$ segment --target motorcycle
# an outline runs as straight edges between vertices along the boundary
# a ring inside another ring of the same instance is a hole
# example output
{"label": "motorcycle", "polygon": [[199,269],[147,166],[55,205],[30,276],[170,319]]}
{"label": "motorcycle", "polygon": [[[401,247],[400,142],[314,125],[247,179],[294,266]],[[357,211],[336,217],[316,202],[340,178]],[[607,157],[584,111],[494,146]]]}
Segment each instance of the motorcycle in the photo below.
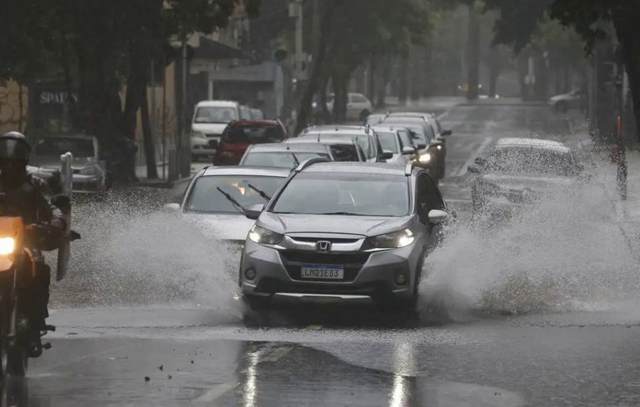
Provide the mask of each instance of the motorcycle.
{"label": "motorcycle", "polygon": [[[63,238],[53,243],[47,238],[53,230],[48,225],[26,225],[21,217],[9,212],[5,203],[5,195],[0,193],[0,379],[8,375],[16,377],[25,376],[33,342],[32,322],[30,318],[28,299],[21,296],[22,288],[29,287],[37,276],[39,264],[45,263],[42,250],[58,250],[57,275],[58,281],[64,277],[70,254],[70,242],[80,238],[80,235],[70,229],[71,199],[70,201],[71,155],[62,157],[62,170],[65,181],[61,189],[62,192],[50,201],[63,212],[67,225]],[[39,333],[42,338],[48,331],[54,331],[55,327],[47,325]],[[44,343],[41,349],[50,349],[50,344]]]}

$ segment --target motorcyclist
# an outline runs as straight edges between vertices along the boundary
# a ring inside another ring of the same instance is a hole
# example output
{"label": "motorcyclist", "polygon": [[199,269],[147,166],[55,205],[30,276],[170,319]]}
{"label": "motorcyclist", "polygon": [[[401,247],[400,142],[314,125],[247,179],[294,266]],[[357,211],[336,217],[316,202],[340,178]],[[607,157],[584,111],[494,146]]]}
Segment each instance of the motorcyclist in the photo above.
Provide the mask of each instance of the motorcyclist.
{"label": "motorcyclist", "polygon": [[[0,136],[0,193],[3,197],[3,210],[8,215],[22,217],[26,228],[25,246],[36,253],[57,248],[64,235],[66,224],[62,211],[50,203],[43,194],[44,184],[28,174],[27,168],[31,147],[24,135],[17,132],[9,132]],[[29,276],[29,273],[20,273],[18,282],[20,298],[24,308],[20,308],[29,323],[30,341],[30,356],[38,356],[42,353],[41,332],[48,329],[45,321],[48,316],[50,269],[45,263],[43,257],[38,256],[35,276]]]}

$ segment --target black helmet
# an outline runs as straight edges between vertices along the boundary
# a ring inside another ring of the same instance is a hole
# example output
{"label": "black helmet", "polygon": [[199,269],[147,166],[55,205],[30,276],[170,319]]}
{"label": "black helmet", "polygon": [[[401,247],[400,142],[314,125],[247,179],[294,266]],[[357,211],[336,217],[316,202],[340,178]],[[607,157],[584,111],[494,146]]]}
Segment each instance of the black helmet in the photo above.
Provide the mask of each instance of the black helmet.
{"label": "black helmet", "polygon": [[28,162],[31,149],[31,147],[24,135],[15,131],[11,131],[0,136],[0,160],[11,160]]}

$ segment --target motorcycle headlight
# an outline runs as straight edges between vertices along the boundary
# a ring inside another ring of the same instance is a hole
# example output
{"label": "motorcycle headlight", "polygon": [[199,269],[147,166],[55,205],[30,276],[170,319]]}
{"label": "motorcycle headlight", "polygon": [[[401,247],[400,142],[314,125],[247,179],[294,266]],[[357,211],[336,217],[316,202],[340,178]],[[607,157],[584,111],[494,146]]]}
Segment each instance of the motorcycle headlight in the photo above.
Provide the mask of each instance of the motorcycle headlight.
{"label": "motorcycle headlight", "polygon": [[0,255],[5,256],[11,255],[15,253],[16,247],[16,242],[15,238],[11,237],[2,237],[4,238],[0,238]]}
{"label": "motorcycle headlight", "polygon": [[419,160],[420,163],[427,164],[431,162],[432,158],[430,153],[424,153],[420,155],[418,160]]}
{"label": "motorcycle headlight", "polygon": [[268,245],[278,245],[284,239],[284,235],[277,233],[256,225],[255,224],[250,231],[248,235],[249,240],[259,244]]}
{"label": "motorcycle headlight", "polygon": [[437,145],[436,149],[440,151],[444,148],[443,147],[442,145]]}
{"label": "motorcycle headlight", "polygon": [[407,228],[399,231],[377,236],[369,238],[366,245],[368,249],[372,250],[381,249],[389,249],[402,248],[413,244],[415,240],[415,235],[411,229]]}

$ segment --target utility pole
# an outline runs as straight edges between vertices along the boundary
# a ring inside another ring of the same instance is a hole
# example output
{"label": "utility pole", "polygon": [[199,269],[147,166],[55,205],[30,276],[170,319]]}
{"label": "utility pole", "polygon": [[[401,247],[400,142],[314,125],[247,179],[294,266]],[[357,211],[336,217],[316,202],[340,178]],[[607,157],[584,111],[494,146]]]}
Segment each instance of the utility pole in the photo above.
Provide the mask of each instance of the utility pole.
{"label": "utility pole", "polygon": [[477,6],[475,1],[470,3],[468,8],[469,12],[468,39],[468,59],[467,94],[467,99],[474,100],[478,98],[479,72],[479,49],[480,43],[479,32],[480,34]]}

